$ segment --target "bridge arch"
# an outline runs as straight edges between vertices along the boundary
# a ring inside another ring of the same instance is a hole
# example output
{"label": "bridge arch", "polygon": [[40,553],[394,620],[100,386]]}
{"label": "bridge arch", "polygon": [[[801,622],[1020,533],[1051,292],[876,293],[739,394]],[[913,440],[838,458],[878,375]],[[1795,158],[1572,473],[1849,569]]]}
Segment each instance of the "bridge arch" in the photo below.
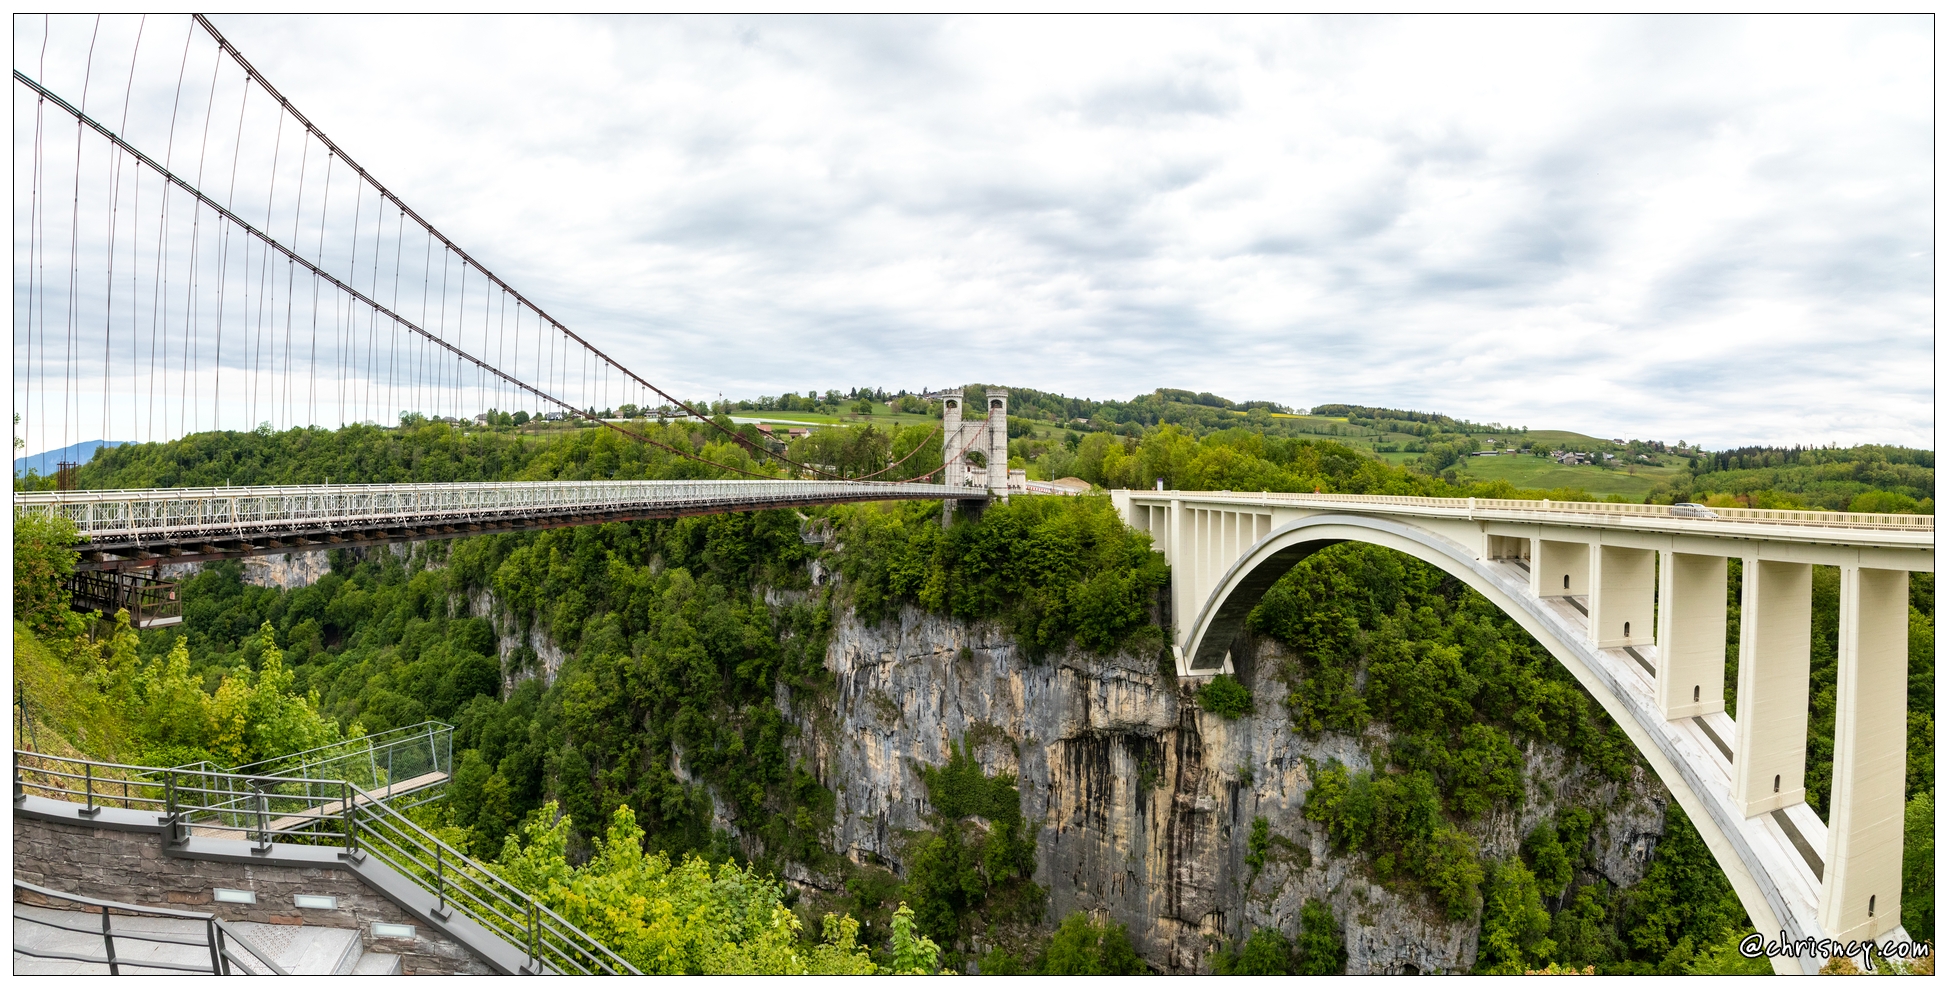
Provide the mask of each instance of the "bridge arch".
{"label": "bridge arch", "polygon": [[[1273,585],[1303,559],[1329,546],[1345,542],[1361,542],[1394,549],[1441,569],[1484,596],[1515,621],[1566,667],[1623,730],[1692,820],[1759,931],[1769,935],[1782,930],[1790,937],[1816,935],[1796,914],[1735,807],[1724,796],[1722,786],[1710,786],[1655,705],[1623,687],[1608,664],[1601,662],[1584,633],[1568,624],[1542,600],[1522,592],[1490,562],[1478,558],[1468,548],[1428,528],[1397,519],[1353,514],[1321,514],[1298,519],[1276,528],[1245,551],[1218,580],[1184,637],[1183,665],[1199,673],[1229,667],[1229,648],[1247,617]],[[1781,975],[1801,970],[1801,961],[1779,957],[1772,962]]]}

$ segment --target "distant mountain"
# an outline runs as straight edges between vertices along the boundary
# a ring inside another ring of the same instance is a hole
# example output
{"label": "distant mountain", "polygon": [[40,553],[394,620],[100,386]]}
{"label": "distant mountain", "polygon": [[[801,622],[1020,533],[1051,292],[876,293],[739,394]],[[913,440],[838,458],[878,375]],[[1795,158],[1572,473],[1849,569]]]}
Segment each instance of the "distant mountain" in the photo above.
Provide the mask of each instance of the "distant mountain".
{"label": "distant mountain", "polygon": [[59,449],[14,460],[16,477],[22,477],[31,471],[43,476],[50,476],[56,472],[59,462],[66,461],[84,464],[91,460],[97,450],[104,447],[112,448],[124,445],[126,441],[106,441],[97,439],[80,442]]}

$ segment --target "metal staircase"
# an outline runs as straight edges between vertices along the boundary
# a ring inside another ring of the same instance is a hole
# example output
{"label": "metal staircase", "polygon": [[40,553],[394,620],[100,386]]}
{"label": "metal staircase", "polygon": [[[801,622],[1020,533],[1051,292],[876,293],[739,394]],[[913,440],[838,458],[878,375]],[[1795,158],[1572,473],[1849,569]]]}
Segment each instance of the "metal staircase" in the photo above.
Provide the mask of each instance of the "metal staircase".
{"label": "metal staircase", "polygon": [[[355,741],[274,760],[268,773],[239,773],[197,765],[164,768],[117,764],[14,750],[15,813],[46,813],[84,822],[112,811],[123,820],[138,817],[161,834],[167,855],[216,861],[274,860],[273,851],[332,854],[336,862],[472,949],[496,969],[527,974],[640,974],[633,966],[519,888],[412,822],[385,798],[425,793],[427,784],[404,790],[405,784],[450,770],[450,726],[442,731],[416,726],[376,737],[378,743],[360,748]],[[297,775],[301,770],[337,770],[341,778]]]}

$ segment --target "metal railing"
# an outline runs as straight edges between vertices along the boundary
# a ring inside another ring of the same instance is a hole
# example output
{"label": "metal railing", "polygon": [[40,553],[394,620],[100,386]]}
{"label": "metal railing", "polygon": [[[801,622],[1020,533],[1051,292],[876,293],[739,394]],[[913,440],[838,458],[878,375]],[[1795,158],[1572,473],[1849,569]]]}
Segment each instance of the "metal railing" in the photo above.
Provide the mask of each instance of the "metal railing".
{"label": "metal railing", "polygon": [[867,500],[938,498],[965,493],[942,485],[910,482],[717,480],[713,481],[575,481],[346,485],[15,492],[15,511],[24,514],[59,514],[74,522],[83,543],[206,536],[242,535],[289,528],[348,529],[458,523],[511,516],[677,510],[718,506],[761,507],[767,503],[794,504]]}
{"label": "metal railing", "polygon": [[430,720],[228,769],[227,778],[289,777],[351,782],[402,809],[436,798],[439,785],[451,778],[453,726]]}
{"label": "metal railing", "polygon": [[[16,908],[13,920],[74,934],[101,937],[105,953],[101,956],[37,949],[16,936],[13,953],[36,958],[106,965],[111,975],[121,975],[124,968],[218,975],[290,975],[250,941],[211,914],[102,900],[67,893],[15,880]],[[153,959],[136,960],[123,957],[116,947],[117,940],[199,947],[207,950],[207,963],[190,964]],[[20,912],[22,891],[53,901],[71,903],[100,914],[100,925],[81,926]],[[160,931],[115,928],[111,920],[117,915],[199,921],[205,926],[201,938]]]}
{"label": "metal railing", "polygon": [[180,845],[201,837],[243,840],[267,851],[275,843],[336,847],[353,859],[370,855],[437,898],[434,916],[444,919],[456,912],[526,952],[529,971],[583,974],[640,974],[633,966],[525,892],[414,823],[376,794],[350,781],[275,775],[243,775],[196,766],[167,768],[130,766],[14,751],[14,789],[16,801],[32,795],[84,804],[84,816],[109,806],[160,814],[170,843]]}
{"label": "metal railing", "polygon": [[[1168,497],[1190,500],[1235,500],[1261,503],[1274,502],[1323,507],[1347,507],[1363,511],[1386,507],[1454,514],[1469,512],[1575,514],[1625,518],[1699,520],[1697,516],[1675,515],[1671,506],[1630,503],[1376,495],[1228,491],[1155,491],[1138,489],[1130,492],[1130,497],[1151,501]],[[1708,509],[1719,521],[1752,522],[1845,529],[1890,530],[1933,533],[1934,516],[1887,513],[1860,513],[1786,509],[1712,508]]]}

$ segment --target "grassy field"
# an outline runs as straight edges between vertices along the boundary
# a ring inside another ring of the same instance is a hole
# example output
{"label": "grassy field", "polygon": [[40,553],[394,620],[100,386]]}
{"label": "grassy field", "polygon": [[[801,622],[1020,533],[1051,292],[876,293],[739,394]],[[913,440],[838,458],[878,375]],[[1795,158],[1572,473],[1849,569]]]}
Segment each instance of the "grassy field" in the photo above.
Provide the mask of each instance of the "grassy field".
{"label": "grassy field", "polygon": [[1683,468],[1639,465],[1632,474],[1628,468],[1605,469],[1593,466],[1565,466],[1547,458],[1521,456],[1468,458],[1461,472],[1463,477],[1480,481],[1506,480],[1517,487],[1533,489],[1581,488],[1599,497],[1615,494],[1640,499],[1661,481],[1684,473]]}
{"label": "grassy field", "polygon": [[1548,448],[1553,448],[1561,444],[1593,444],[1609,442],[1604,439],[1564,430],[1532,430],[1520,438]]}
{"label": "grassy field", "polygon": [[908,425],[919,423],[930,423],[938,421],[925,414],[891,413],[889,406],[884,403],[874,403],[875,413],[869,417],[847,413],[838,415],[806,412],[758,411],[754,410],[728,413],[735,420],[781,424],[796,424],[829,425],[835,424],[862,425],[867,423]]}

